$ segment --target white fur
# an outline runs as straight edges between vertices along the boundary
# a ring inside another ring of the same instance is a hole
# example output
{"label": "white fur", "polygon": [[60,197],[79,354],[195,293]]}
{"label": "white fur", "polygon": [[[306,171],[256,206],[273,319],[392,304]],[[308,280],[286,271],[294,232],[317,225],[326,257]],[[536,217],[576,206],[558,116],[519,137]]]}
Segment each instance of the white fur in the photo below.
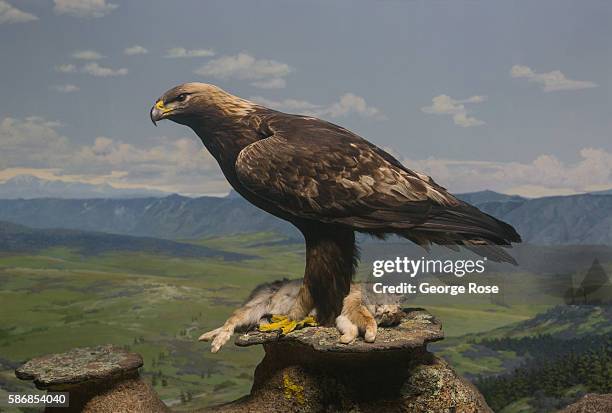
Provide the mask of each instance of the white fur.
{"label": "white fur", "polygon": [[357,326],[350,321],[345,315],[341,315],[336,318],[336,326],[340,333],[342,334],[340,338],[340,342],[344,344],[348,344],[354,341],[358,335],[359,331]]}

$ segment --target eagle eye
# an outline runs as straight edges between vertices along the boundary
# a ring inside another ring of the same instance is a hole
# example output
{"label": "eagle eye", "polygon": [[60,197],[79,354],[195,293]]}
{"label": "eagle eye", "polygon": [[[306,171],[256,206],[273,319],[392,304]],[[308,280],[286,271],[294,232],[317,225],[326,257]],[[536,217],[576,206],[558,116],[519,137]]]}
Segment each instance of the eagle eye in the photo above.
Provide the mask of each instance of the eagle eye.
{"label": "eagle eye", "polygon": [[186,93],[182,93],[178,95],[175,100],[179,102],[182,102],[186,100],[188,94]]}

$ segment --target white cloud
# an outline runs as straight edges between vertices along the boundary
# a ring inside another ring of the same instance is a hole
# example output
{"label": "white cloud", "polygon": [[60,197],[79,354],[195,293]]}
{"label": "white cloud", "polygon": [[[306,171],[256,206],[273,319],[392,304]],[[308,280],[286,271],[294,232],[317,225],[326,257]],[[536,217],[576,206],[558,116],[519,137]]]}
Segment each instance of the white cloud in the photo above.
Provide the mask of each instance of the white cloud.
{"label": "white cloud", "polygon": [[99,18],[107,15],[117,8],[118,5],[111,3],[107,3],[106,0],[54,0],[54,11],[58,14],[64,14],[81,18]]}
{"label": "white cloud", "polygon": [[25,12],[20,10],[3,0],[0,0],[0,24],[7,23],[21,23],[33,21],[38,20],[38,17],[30,13]]}
{"label": "white cloud", "polygon": [[458,100],[454,99],[447,95],[438,95],[432,99],[432,105],[420,108],[425,113],[439,115],[451,115],[455,124],[462,127],[470,127],[484,125],[485,122],[474,117],[468,115],[468,111],[464,104],[475,104],[484,102],[488,98],[485,96],[473,96],[466,99]]}
{"label": "white cloud", "polygon": [[104,77],[123,76],[128,74],[128,68],[123,68],[115,69],[107,67],[102,66],[96,62],[90,62],[79,68],[73,64],[64,64],[56,66],[55,70],[61,73],[74,73],[79,72],[87,74],[98,77]]}
{"label": "white cloud", "polygon": [[145,48],[139,45],[134,45],[134,46],[126,48],[123,53],[128,56],[139,55],[147,54],[148,50]]}
{"label": "white cloud", "polygon": [[346,93],[340,97],[339,101],[334,103],[321,111],[323,116],[328,115],[333,118],[345,116],[351,113],[355,113],[361,116],[382,119],[384,119],[384,117],[378,108],[368,106],[364,98],[350,93]]}
{"label": "white cloud", "polygon": [[273,78],[269,79],[257,81],[252,82],[252,85],[258,88],[265,89],[280,89],[285,87],[286,83],[285,79],[281,78]]}
{"label": "white cloud", "polygon": [[222,56],[207,63],[195,71],[195,73],[204,76],[209,76],[223,79],[232,78],[255,80],[270,78],[282,77],[287,75],[291,72],[291,68],[287,64],[265,59],[257,59],[250,55],[245,53],[241,53],[234,56]]}
{"label": "white cloud", "polygon": [[[147,188],[187,194],[224,193],[229,188],[215,161],[197,139],[189,138],[172,139],[164,137],[151,138],[144,144],[138,145],[119,139],[98,136],[92,144],[77,144],[60,133],[61,123],[37,117],[18,118],[8,118],[0,119],[0,182],[17,175],[29,174],[45,179],[92,183],[106,183],[119,188]],[[553,155],[545,154],[538,156],[530,162],[498,162],[438,159],[434,158],[417,160],[406,159],[396,155],[407,167],[430,175],[439,183],[456,193],[487,189],[533,197],[548,195],[569,194],[602,190],[612,188],[612,153],[603,149],[583,148],[579,153],[579,159],[574,162],[563,162]],[[287,102],[294,107],[314,109],[317,105],[295,100]]]}
{"label": "white cloud", "polygon": [[511,68],[510,73],[511,77],[516,78],[524,78],[531,82],[541,84],[543,91],[548,92],[568,90],[577,90],[598,87],[596,83],[589,81],[574,80],[568,79],[560,70],[555,70],[550,72],[538,73],[534,72],[530,67],[521,65],[515,65]]}
{"label": "white cloud", "polygon": [[92,62],[82,67],[81,71],[84,73],[89,74],[93,76],[100,77],[104,77],[123,76],[128,74],[128,69],[124,68],[116,69],[100,66],[97,62]]}
{"label": "white cloud", "polygon": [[151,144],[147,146],[138,146],[115,139],[99,136],[91,146],[82,146],[75,154],[72,163],[64,169],[64,173],[75,174],[102,174],[107,175],[114,171],[117,176],[107,182],[116,187],[144,187],[187,194],[222,193],[227,191],[228,185],[219,170],[215,160],[198,140],[191,138],[171,139],[163,137],[151,140]]}
{"label": "white cloud", "polygon": [[612,188],[612,153],[602,149],[584,148],[579,153],[579,160],[572,163],[563,162],[553,155],[545,154],[537,156],[533,161],[525,163],[515,162],[496,162],[452,160],[431,158],[423,160],[403,160],[404,164],[409,168],[426,173],[431,176],[440,184],[457,193],[489,189],[507,193],[533,197],[552,195],[563,195],[608,189]]}
{"label": "white cloud", "polygon": [[212,60],[194,71],[197,75],[222,79],[231,79],[248,80],[253,81],[251,84],[256,87],[267,88],[278,88],[286,86],[283,78],[294,70],[287,64],[273,60],[265,59],[258,59],[246,53],[239,53],[238,55],[230,56],[223,56]]}
{"label": "white cloud", "polygon": [[193,49],[189,50],[182,47],[175,47],[167,50],[166,55],[163,57],[170,58],[187,58],[208,57],[216,55],[212,49]]}
{"label": "white cloud", "polygon": [[57,131],[61,124],[55,121],[50,121],[34,116],[21,119],[6,117],[0,123],[0,169],[11,167],[48,167],[52,163],[61,163],[67,160],[70,149],[69,140]]}
{"label": "white cloud", "polygon": [[51,87],[54,90],[63,93],[70,93],[75,92],[80,90],[81,89],[77,86],[72,84],[66,84],[62,85],[55,85]]}
{"label": "white cloud", "polygon": [[62,64],[55,67],[55,70],[61,73],[73,73],[77,71],[77,69],[75,65],[73,64]]}
{"label": "white cloud", "polygon": [[106,183],[119,188],[148,188],[187,194],[224,193],[228,191],[228,185],[219,170],[215,160],[198,140],[193,138],[172,139],[164,137],[151,138],[146,145],[137,145],[106,137],[99,137],[90,145],[82,145],[72,142],[57,131],[61,124],[38,117],[29,117],[24,119],[6,118],[0,121],[0,180],[5,180],[17,175],[27,174],[37,176],[45,179],[92,183]]}
{"label": "white cloud", "polygon": [[377,108],[368,105],[364,98],[351,93],[346,93],[339,98],[339,100],[328,105],[320,105],[301,100],[291,99],[287,99],[279,101],[272,100],[261,97],[252,97],[251,100],[268,107],[282,111],[324,118],[335,118],[344,117],[352,114],[356,114],[362,117],[371,118],[378,120],[385,120],[386,118],[382,112]]}
{"label": "white cloud", "polygon": [[98,60],[104,58],[104,56],[97,52],[92,50],[83,50],[81,51],[77,51],[72,54],[72,57],[76,59],[83,60]]}

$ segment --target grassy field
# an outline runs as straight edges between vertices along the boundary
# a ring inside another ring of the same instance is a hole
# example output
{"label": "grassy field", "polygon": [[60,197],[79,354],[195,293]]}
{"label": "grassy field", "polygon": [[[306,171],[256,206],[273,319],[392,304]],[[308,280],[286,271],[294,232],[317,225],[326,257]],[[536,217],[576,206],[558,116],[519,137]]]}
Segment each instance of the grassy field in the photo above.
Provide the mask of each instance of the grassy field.
{"label": "grassy field", "polygon": [[[249,254],[254,259],[231,261],[212,258],[194,259],[169,257],[144,253],[113,253],[83,257],[66,248],[54,248],[31,255],[0,255],[0,400],[6,400],[5,391],[32,391],[32,387],[15,379],[12,370],[22,362],[37,355],[64,351],[73,347],[111,343],[127,347],[143,355],[145,362],[143,373],[165,402],[180,410],[229,401],[249,392],[254,368],[262,357],[260,348],[237,348],[229,344],[218,354],[210,354],[208,345],[197,342],[196,338],[203,332],[219,326],[257,284],[286,277],[295,278],[303,273],[303,246],[298,244],[288,244],[274,234],[259,233],[201,240],[197,244],[225,251]],[[449,338],[486,331],[529,318],[549,306],[517,302],[514,306],[494,305],[487,296],[467,302],[456,303],[446,297],[436,299],[420,296],[408,304],[426,307],[442,320]],[[493,372],[504,361],[499,359],[483,360],[475,365],[472,360],[446,349],[451,361],[464,370],[489,368]],[[192,394],[191,402],[180,403],[180,392]],[[461,340],[454,343],[460,351]],[[367,270],[367,265],[362,268],[362,276]]]}
{"label": "grassy field", "polygon": [[193,401],[187,407],[231,400],[247,393],[250,388],[253,369],[262,356],[259,348],[239,349],[230,345],[217,355],[209,354],[207,345],[197,342],[196,338],[204,331],[217,327],[255,286],[263,282],[298,274],[302,271],[301,247],[292,245],[252,246],[260,242],[274,242],[273,236],[266,234],[201,242],[207,244],[231,245],[233,250],[249,250],[257,259],[236,262],[211,259],[195,260],[137,253],[82,257],[64,249],[55,249],[32,255],[0,256],[0,367],[0,400],[6,400],[5,390],[23,391],[32,389],[15,379],[12,370],[19,363],[38,355],[64,351],[73,347],[110,343],[126,346],[144,356],[144,375],[150,381],[155,374],[156,390],[169,405],[178,402],[181,391],[192,393]]}

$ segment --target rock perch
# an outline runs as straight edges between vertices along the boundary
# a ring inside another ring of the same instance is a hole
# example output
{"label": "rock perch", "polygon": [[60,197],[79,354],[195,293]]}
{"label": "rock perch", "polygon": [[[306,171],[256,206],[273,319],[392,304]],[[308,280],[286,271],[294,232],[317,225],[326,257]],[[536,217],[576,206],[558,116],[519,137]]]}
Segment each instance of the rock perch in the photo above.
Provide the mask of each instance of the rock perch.
{"label": "rock perch", "polygon": [[204,410],[208,412],[266,412],[409,412],[413,413],[426,412],[471,413],[492,412],[477,389],[467,381],[456,374],[446,362],[427,351],[426,344],[443,339],[441,323],[427,312],[420,309],[407,309],[399,326],[379,329],[375,343],[366,343],[360,339],[351,345],[343,345],[338,342],[339,334],[335,328],[305,328],[281,337],[274,333],[251,332],[237,337],[236,342],[237,346],[263,345],[266,355],[256,369],[251,394],[236,401]]}

